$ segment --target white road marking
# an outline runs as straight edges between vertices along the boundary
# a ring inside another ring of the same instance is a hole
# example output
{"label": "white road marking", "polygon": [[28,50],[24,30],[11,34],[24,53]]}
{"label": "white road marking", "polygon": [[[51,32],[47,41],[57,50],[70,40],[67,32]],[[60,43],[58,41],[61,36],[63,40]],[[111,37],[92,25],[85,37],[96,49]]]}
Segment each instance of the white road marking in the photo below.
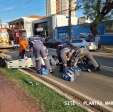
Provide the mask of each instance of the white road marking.
{"label": "white road marking", "polygon": [[113,72],[113,67],[101,65],[103,66],[100,67],[108,71]]}
{"label": "white road marking", "polygon": [[113,58],[113,54],[109,53],[96,52],[92,52],[90,53],[94,56],[104,57],[109,58]]}

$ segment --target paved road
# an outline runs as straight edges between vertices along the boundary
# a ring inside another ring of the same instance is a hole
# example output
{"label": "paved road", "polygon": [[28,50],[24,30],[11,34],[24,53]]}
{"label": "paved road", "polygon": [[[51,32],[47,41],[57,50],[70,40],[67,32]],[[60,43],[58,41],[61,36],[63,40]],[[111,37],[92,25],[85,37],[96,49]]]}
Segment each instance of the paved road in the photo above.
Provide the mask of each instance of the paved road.
{"label": "paved road", "polygon": [[[113,72],[113,58],[112,54],[106,53],[102,54],[104,53],[95,52],[91,52],[95,57],[95,59],[99,62],[102,67],[102,69],[106,69],[104,70],[109,71],[108,73],[111,72]],[[9,52],[6,50],[4,50],[5,53],[9,55],[9,54],[14,58],[12,59],[17,59],[19,54],[17,51],[12,50]],[[49,54],[55,55],[56,54],[56,50],[52,49],[49,49]],[[111,74],[112,73],[110,73],[110,74]],[[112,74],[113,76],[113,73]]]}
{"label": "paved road", "polygon": [[[107,55],[103,57],[104,56],[100,56],[100,53],[98,57],[98,52],[95,52],[96,56],[95,57],[98,62],[102,64],[102,66],[106,66],[101,68],[103,69],[99,72],[94,72],[96,73],[91,72],[91,73],[86,72],[82,72],[80,76],[77,79],[77,80],[72,83],[70,82],[65,81],[59,78],[58,79],[58,72],[51,75],[50,77],[66,85],[71,88],[84,94],[97,100],[99,100],[103,101],[103,103],[106,101],[113,101],[113,73],[112,69],[113,65],[113,58],[108,56]],[[15,56],[19,54],[18,53],[13,51],[13,52],[9,53],[12,55],[15,57]],[[50,51],[51,52],[54,54],[55,54],[54,52]],[[55,78],[53,75],[57,76]]]}
{"label": "paved road", "polygon": [[[107,71],[112,71],[113,72],[113,54],[111,53],[95,52],[91,52],[92,54],[95,58],[100,64],[102,67],[102,69],[105,69]],[[56,50],[54,49],[49,48],[49,54],[56,55]],[[113,75],[113,73],[111,74]]]}
{"label": "paved road", "polygon": [[[65,81],[59,78],[55,77],[51,75],[50,78],[57,80],[59,82],[60,82],[70,88],[74,89],[74,90],[79,92],[93,99],[101,101],[104,103],[107,101],[109,101],[113,102],[113,77],[104,76],[94,73],[81,73],[81,75],[73,82],[71,82]],[[113,105],[108,105],[111,106],[113,107]]]}
{"label": "paved road", "polygon": [[113,58],[105,57],[101,57],[95,56],[96,60],[102,65],[104,66],[113,67]]}

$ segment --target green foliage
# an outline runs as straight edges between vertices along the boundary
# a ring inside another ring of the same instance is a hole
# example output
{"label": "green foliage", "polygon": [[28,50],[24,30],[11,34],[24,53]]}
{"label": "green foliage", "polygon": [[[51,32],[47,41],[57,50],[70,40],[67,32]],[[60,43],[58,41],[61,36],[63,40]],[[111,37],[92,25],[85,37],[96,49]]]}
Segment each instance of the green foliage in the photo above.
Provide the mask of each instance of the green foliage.
{"label": "green foliage", "polygon": [[[84,16],[85,15],[89,18],[94,21],[96,21],[100,18],[98,17],[101,16],[101,12],[103,8],[106,4],[106,0],[77,0],[82,2],[80,2],[80,4],[78,1],[78,6],[79,5],[82,3],[82,8]],[[113,10],[111,11],[104,16],[106,18],[102,18],[102,20],[106,19],[110,17],[110,19],[113,15]],[[113,1],[113,0],[110,0],[112,1]]]}
{"label": "green foliage", "polygon": [[101,4],[101,0],[92,0],[94,1],[90,0],[92,1],[88,0],[84,0],[86,1],[83,1],[84,8],[83,9],[83,13],[88,16],[91,20],[94,20],[96,16],[100,13]]}
{"label": "green foliage", "polygon": [[94,37],[95,37],[98,32],[97,29],[98,24],[104,20],[110,19],[113,18],[113,0],[78,0],[77,3],[77,5],[81,5],[83,7],[79,7],[82,8],[83,12],[84,15],[92,21],[92,24],[90,25],[90,29]]}

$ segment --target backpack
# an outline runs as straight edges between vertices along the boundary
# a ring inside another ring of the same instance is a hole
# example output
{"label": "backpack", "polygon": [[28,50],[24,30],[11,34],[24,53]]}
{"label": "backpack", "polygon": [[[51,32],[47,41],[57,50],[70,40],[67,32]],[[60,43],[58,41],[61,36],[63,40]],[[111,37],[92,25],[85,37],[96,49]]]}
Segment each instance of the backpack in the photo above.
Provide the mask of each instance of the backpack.
{"label": "backpack", "polygon": [[74,82],[72,81],[76,80],[76,73],[81,71],[80,70],[79,68],[75,66],[76,67],[69,67],[65,69],[64,70],[63,75],[62,73],[62,77],[64,80]]}
{"label": "backpack", "polygon": [[6,67],[6,62],[4,58],[0,57],[0,67]]}
{"label": "backpack", "polygon": [[49,74],[49,70],[44,66],[43,65],[39,71],[36,71],[41,75],[45,75],[45,76]]}

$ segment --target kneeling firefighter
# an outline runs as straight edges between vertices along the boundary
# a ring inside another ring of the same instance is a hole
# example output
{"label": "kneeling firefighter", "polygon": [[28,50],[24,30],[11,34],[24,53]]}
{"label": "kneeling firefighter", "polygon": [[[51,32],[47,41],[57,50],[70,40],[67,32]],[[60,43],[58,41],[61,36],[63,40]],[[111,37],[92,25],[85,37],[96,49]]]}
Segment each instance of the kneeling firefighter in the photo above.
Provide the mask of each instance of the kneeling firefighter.
{"label": "kneeling firefighter", "polygon": [[99,64],[98,64],[91,54],[87,49],[88,48],[80,48],[73,46],[70,42],[69,44],[64,46],[60,51],[60,57],[62,61],[63,67],[64,68],[68,67],[69,66],[74,66],[75,65],[76,67],[75,63],[76,65],[78,61],[80,56],[83,55],[87,57],[88,57],[88,58],[91,62],[94,67],[94,70],[99,70],[100,68]]}
{"label": "kneeling firefighter", "polygon": [[41,70],[42,64],[42,58],[44,62],[46,67],[49,71],[51,74],[52,70],[52,67],[51,69],[50,63],[48,59],[48,54],[46,46],[44,46],[43,42],[42,37],[34,37],[34,40],[32,37],[32,41],[31,39],[29,45],[30,43],[30,49],[34,50],[33,51],[34,57],[35,55],[36,62],[36,66],[37,72]]}

